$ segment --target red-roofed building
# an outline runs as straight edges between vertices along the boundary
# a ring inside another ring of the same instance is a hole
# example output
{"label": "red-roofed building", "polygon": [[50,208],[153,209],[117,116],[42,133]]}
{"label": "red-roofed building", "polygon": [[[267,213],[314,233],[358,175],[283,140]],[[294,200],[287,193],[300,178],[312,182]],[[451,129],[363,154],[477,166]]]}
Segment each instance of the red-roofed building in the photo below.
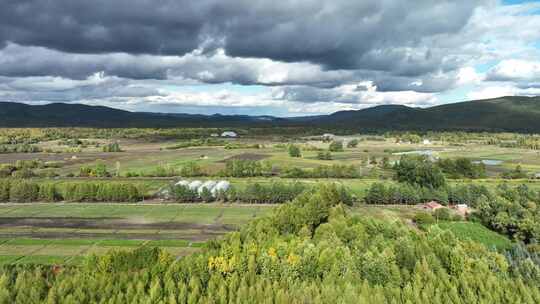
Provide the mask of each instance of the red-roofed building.
{"label": "red-roofed building", "polygon": [[426,203],[423,205],[422,206],[423,209],[431,211],[434,211],[441,208],[444,208],[444,206],[435,201],[431,201],[427,203]]}

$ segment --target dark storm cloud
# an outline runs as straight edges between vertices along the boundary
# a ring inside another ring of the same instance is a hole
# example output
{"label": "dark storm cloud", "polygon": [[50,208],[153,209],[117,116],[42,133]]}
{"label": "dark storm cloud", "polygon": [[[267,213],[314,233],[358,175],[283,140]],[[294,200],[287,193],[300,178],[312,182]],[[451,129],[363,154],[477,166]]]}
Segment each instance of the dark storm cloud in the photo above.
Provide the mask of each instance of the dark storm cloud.
{"label": "dark storm cloud", "polygon": [[[392,68],[396,62],[402,64],[411,63],[403,72],[410,76],[433,70],[442,61],[442,57],[428,48],[419,58],[404,52],[394,54],[387,50],[399,47],[415,47],[427,43],[434,37],[458,32],[466,24],[474,9],[481,1],[435,1],[428,0],[406,1],[293,1],[203,0],[193,1],[159,0],[98,0],[94,1],[70,0],[43,1],[38,0],[8,0],[0,4],[0,44],[9,41],[21,45],[46,47],[69,53],[84,53],[89,54],[119,52],[133,54],[182,55],[201,47],[211,50],[221,46],[232,56],[266,58],[288,62],[307,61],[324,65],[327,69],[354,69],[363,68],[387,70]],[[371,53],[390,60],[372,61]],[[429,62],[429,66],[418,66],[418,58]]]}
{"label": "dark storm cloud", "polygon": [[[47,76],[57,76],[72,79],[82,80],[98,72],[130,79],[156,79],[161,80],[179,78],[213,84],[229,82],[236,84],[248,85],[255,84],[275,86],[285,84],[305,84],[320,87],[333,87],[345,82],[354,80],[356,76],[353,71],[323,71],[317,66],[305,63],[293,64],[287,64],[276,62],[263,62],[259,59],[232,58],[219,53],[211,55],[198,55],[188,54],[182,57],[174,56],[135,55],[122,53],[104,54],[98,55],[65,53],[40,47],[28,47],[9,43],[4,49],[0,50],[0,75],[12,77]],[[285,77],[278,79],[264,79],[265,75],[273,76],[279,73],[278,69],[286,69]],[[261,68],[261,63],[270,65]]]}
{"label": "dark storm cloud", "polygon": [[106,74],[133,79],[165,79],[168,66],[158,56],[133,56],[128,54],[118,53],[104,55],[64,53],[40,47],[25,47],[10,43],[0,51],[0,75],[14,77],[41,76],[58,76],[73,79],[84,79],[97,72],[105,72]]}
{"label": "dark storm cloud", "polygon": [[[265,0],[50,0],[0,0],[0,100],[45,102],[52,101],[105,103],[116,102],[148,104],[149,108],[158,101],[177,105],[196,104],[207,106],[220,97],[208,91],[196,94],[170,88],[203,83],[273,86],[265,91],[276,98],[257,95],[247,98],[248,93],[229,96],[211,106],[273,105],[274,101],[294,102],[310,108],[315,103],[335,103],[346,104],[406,102],[414,105],[432,101],[432,93],[455,88],[457,71],[468,63],[472,55],[463,52],[477,52],[476,46],[463,47],[475,37],[467,34],[473,12],[477,17],[477,8],[495,0],[414,0],[336,0],[332,1],[306,0],[269,1]],[[392,95],[397,91],[408,91],[403,95]]]}
{"label": "dark storm cloud", "polygon": [[107,77],[103,75],[95,75],[92,77],[82,81],[57,78],[48,76],[44,77],[32,77],[20,78],[0,77],[0,100],[5,101],[37,101],[60,102],[68,102],[93,99],[130,98],[153,96],[158,96],[162,95],[159,91],[153,88],[140,85],[133,81],[114,77]]}

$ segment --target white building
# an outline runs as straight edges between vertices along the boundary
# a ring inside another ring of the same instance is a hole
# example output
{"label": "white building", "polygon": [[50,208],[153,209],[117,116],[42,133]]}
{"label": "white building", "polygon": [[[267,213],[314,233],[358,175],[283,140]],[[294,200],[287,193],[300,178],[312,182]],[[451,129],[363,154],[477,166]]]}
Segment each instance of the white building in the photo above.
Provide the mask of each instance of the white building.
{"label": "white building", "polygon": [[[174,185],[179,186],[186,187],[193,191],[196,191],[199,196],[202,194],[205,189],[211,193],[214,198],[219,192],[226,192],[231,186],[230,182],[224,180],[218,181],[209,180],[204,182],[197,180],[193,181],[185,180],[180,180]],[[167,190],[167,193],[163,192],[162,191],[162,195],[169,199],[169,194]]]}
{"label": "white building", "polygon": [[232,138],[238,137],[237,133],[233,131],[226,131],[221,134],[221,137],[234,137]]}
{"label": "white building", "polygon": [[322,136],[323,139],[326,140],[333,140],[335,137],[335,135],[330,133],[324,133]]}
{"label": "white building", "polygon": [[424,145],[430,145],[431,143],[429,139],[424,139],[423,142]]}

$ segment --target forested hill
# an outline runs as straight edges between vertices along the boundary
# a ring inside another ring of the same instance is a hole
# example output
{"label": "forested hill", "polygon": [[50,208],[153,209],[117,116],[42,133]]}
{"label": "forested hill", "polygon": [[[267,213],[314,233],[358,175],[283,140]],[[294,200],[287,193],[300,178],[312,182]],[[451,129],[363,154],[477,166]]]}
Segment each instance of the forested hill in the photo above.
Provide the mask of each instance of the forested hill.
{"label": "forested hill", "polygon": [[184,114],[137,112],[132,112],[101,106],[93,106],[78,104],[55,103],[44,105],[30,105],[18,103],[0,102],[0,127],[96,127],[100,128],[163,127],[216,127],[225,126],[229,127],[240,126],[263,126],[282,119],[264,116],[230,115],[200,115]]}
{"label": "forested hill", "polygon": [[540,97],[502,97],[502,98],[454,103],[427,108],[413,108],[400,105],[385,105],[358,111],[341,111],[315,120],[312,122],[323,125],[331,125],[345,129],[394,130],[460,130],[483,131],[503,131],[540,132]]}
{"label": "forested hill", "polygon": [[342,111],[331,114],[311,117],[279,118],[268,116],[226,115],[202,115],[131,112],[100,106],[90,106],[78,104],[65,104],[59,103],[35,106],[17,103],[0,103],[0,127],[200,127],[254,127],[287,126],[312,127],[347,130],[355,132],[362,131],[393,130],[453,130],[540,132],[540,97],[503,97],[494,99],[462,102],[442,105],[428,108],[414,108],[401,105],[386,105],[355,111]]}

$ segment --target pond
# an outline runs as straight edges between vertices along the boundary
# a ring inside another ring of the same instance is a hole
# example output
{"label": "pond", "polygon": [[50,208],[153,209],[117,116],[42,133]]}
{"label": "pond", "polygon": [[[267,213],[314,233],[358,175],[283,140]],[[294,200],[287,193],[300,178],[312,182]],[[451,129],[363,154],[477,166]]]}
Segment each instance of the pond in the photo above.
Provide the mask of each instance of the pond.
{"label": "pond", "polygon": [[409,154],[423,155],[432,156],[435,152],[432,150],[412,150],[414,151],[398,152],[392,154],[395,155],[411,155]]}
{"label": "pond", "polygon": [[472,162],[476,164],[483,163],[485,165],[494,166],[499,165],[503,163],[504,162],[500,160],[484,159],[485,160],[474,161]]}

